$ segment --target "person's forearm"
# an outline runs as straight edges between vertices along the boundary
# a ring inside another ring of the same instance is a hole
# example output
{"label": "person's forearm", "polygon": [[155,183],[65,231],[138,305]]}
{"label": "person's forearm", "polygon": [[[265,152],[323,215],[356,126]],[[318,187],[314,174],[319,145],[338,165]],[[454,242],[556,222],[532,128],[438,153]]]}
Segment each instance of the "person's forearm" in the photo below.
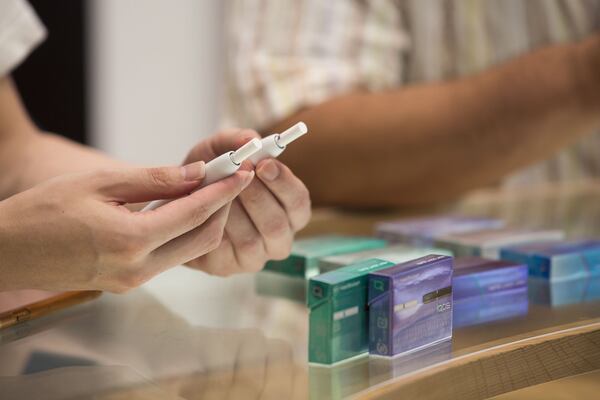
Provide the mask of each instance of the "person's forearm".
{"label": "person's forearm", "polygon": [[19,98],[15,88],[8,78],[0,79],[0,200],[29,188],[36,184],[52,177],[66,173],[106,167],[124,166],[126,164],[113,160],[98,152],[55,135],[40,132],[30,120]]}
{"label": "person's forearm", "polygon": [[312,131],[281,157],[306,183],[316,204],[356,206],[392,206],[434,202],[458,195],[467,190],[495,182],[508,173],[549,156],[600,125],[600,36],[580,44],[559,46],[542,49],[475,76],[451,82],[418,85],[381,93],[351,93],[301,111],[275,126],[273,131],[279,131],[293,121],[304,120]]}

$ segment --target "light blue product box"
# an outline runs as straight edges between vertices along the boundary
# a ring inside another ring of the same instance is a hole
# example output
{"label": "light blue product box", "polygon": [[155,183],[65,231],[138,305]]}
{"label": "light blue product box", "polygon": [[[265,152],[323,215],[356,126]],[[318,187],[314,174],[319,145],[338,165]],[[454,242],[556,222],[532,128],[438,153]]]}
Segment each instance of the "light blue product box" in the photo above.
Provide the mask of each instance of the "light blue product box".
{"label": "light blue product box", "polygon": [[290,256],[284,260],[276,261],[268,261],[265,266],[265,270],[296,276],[308,278],[319,274],[319,260],[324,257],[329,256],[356,252],[386,247],[387,243],[385,240],[369,237],[328,235],[296,240],[292,248]]}
{"label": "light blue product box", "polygon": [[478,257],[460,257],[455,259],[453,279],[452,283],[453,289],[453,297],[454,301],[460,300],[464,298],[483,295],[491,293],[517,289],[527,291],[528,273],[528,264],[503,260],[490,260]]}
{"label": "light blue product box", "polygon": [[330,365],[366,354],[368,347],[368,310],[367,305],[368,273],[395,265],[387,261],[375,259],[370,259],[320,275],[310,278],[307,299],[309,310],[309,362],[315,364]]}
{"label": "light blue product box", "polygon": [[564,232],[557,230],[530,230],[522,229],[505,228],[499,229],[485,230],[460,234],[454,234],[441,237],[436,241],[436,246],[451,250],[456,257],[477,256],[492,259],[500,259],[500,249],[506,247],[514,246],[522,244],[551,241],[555,241],[564,239]]}
{"label": "light blue product box", "polygon": [[431,255],[375,272],[369,273],[369,354],[374,355],[391,357],[421,349],[448,339],[452,336],[452,286],[453,258],[442,255]]}
{"label": "light blue product box", "polygon": [[451,251],[443,249],[427,247],[415,247],[403,244],[400,244],[378,249],[332,256],[321,258],[319,262],[319,266],[321,273],[331,271],[356,262],[371,258],[375,258],[388,261],[397,264],[423,257],[430,254],[438,254],[452,256]]}
{"label": "light blue product box", "polygon": [[555,281],[551,281],[542,278],[534,277],[529,279],[529,289],[531,298],[534,303],[549,305],[554,307],[600,300],[600,277],[583,278]]}
{"label": "light blue product box", "polygon": [[574,241],[558,243],[548,247],[535,249],[528,246],[507,248],[502,250],[501,255],[505,260],[526,260],[531,276],[556,281],[600,276],[600,241]]}
{"label": "light blue product box", "polygon": [[477,231],[481,230],[501,228],[504,226],[504,222],[498,219],[483,217],[475,217],[456,215],[441,215],[415,218],[411,218],[382,222],[376,225],[376,235],[387,240],[391,243],[404,243],[417,246],[432,246],[437,238],[444,235]]}
{"label": "light blue product box", "polygon": [[467,297],[459,299],[454,298],[453,326],[457,328],[482,324],[505,319],[521,317],[527,315],[529,303],[528,296],[528,286],[518,287],[513,289],[487,293],[482,295]]}

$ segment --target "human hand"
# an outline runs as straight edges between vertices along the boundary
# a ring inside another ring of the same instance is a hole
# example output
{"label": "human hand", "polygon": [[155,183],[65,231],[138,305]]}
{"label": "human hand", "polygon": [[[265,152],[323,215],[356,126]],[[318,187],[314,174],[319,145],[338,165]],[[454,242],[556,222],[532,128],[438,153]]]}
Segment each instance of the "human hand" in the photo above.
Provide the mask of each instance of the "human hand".
{"label": "human hand", "polygon": [[[311,215],[310,197],[306,186],[283,164],[273,159],[268,159],[260,162],[255,168],[257,177],[232,203],[222,242],[217,249],[187,263],[187,265],[214,275],[227,276],[235,273],[260,271],[263,267],[266,261],[272,259],[283,259],[289,255],[295,233],[307,224]],[[260,137],[255,131],[249,130],[234,129],[223,131],[200,143],[190,151],[185,163],[201,160],[208,161],[223,153],[237,148],[254,138]],[[254,168],[251,163],[245,163],[241,169],[248,170]]]}
{"label": "human hand", "polygon": [[[0,202],[0,290],[30,288],[52,290],[96,289],[119,292],[135,287],[168,268],[194,259],[219,247],[229,210],[229,204],[252,180],[253,172],[239,171],[230,177],[185,196],[199,186],[204,174],[204,163],[200,162],[180,167],[137,169],[105,170],[60,176]],[[184,196],[150,212],[130,212],[124,204]]]}

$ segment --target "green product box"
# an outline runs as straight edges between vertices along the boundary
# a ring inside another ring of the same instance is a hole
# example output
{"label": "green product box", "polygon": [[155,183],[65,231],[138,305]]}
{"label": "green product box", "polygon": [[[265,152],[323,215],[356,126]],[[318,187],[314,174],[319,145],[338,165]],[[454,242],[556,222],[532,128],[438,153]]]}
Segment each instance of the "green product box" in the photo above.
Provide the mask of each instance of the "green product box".
{"label": "green product box", "polygon": [[368,237],[327,235],[298,240],[293,244],[291,255],[284,260],[278,261],[269,261],[265,266],[265,270],[277,272],[295,276],[300,276],[308,278],[319,274],[319,259],[328,256],[357,252],[385,247],[387,244],[386,240]]}
{"label": "green product box", "polygon": [[454,254],[449,250],[430,247],[417,247],[401,244],[383,248],[358,252],[354,253],[344,254],[325,257],[319,260],[319,268],[321,273],[325,273],[356,262],[368,259],[375,258],[392,262],[396,264],[402,263],[426,256],[430,254],[437,254],[451,256]]}
{"label": "green product box", "polygon": [[309,282],[307,297],[309,311],[309,363],[329,365],[367,353],[369,336],[367,300],[368,290],[368,274],[377,271],[394,266],[394,263],[378,259],[369,259],[311,278]]}

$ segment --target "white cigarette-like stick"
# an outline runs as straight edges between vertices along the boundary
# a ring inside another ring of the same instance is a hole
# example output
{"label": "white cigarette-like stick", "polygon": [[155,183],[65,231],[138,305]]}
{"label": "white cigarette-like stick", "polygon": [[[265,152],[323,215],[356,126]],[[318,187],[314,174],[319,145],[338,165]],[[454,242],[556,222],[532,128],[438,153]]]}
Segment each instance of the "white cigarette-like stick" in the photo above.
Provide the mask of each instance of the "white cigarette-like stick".
{"label": "white cigarette-like stick", "polygon": [[262,139],[262,149],[254,154],[249,159],[254,165],[258,164],[261,160],[268,158],[276,158],[285,150],[286,146],[308,132],[307,126],[303,122],[299,122],[285,131],[279,134],[273,134]]}
{"label": "white cigarette-like stick", "polygon": [[[225,178],[235,173],[240,167],[242,162],[250,157],[262,148],[262,144],[261,140],[255,138],[250,141],[235,151],[231,151],[223,154],[207,163],[205,167],[205,176],[200,186],[195,191],[203,187]],[[153,210],[169,202],[171,200],[156,200],[148,204],[142,211]]]}

